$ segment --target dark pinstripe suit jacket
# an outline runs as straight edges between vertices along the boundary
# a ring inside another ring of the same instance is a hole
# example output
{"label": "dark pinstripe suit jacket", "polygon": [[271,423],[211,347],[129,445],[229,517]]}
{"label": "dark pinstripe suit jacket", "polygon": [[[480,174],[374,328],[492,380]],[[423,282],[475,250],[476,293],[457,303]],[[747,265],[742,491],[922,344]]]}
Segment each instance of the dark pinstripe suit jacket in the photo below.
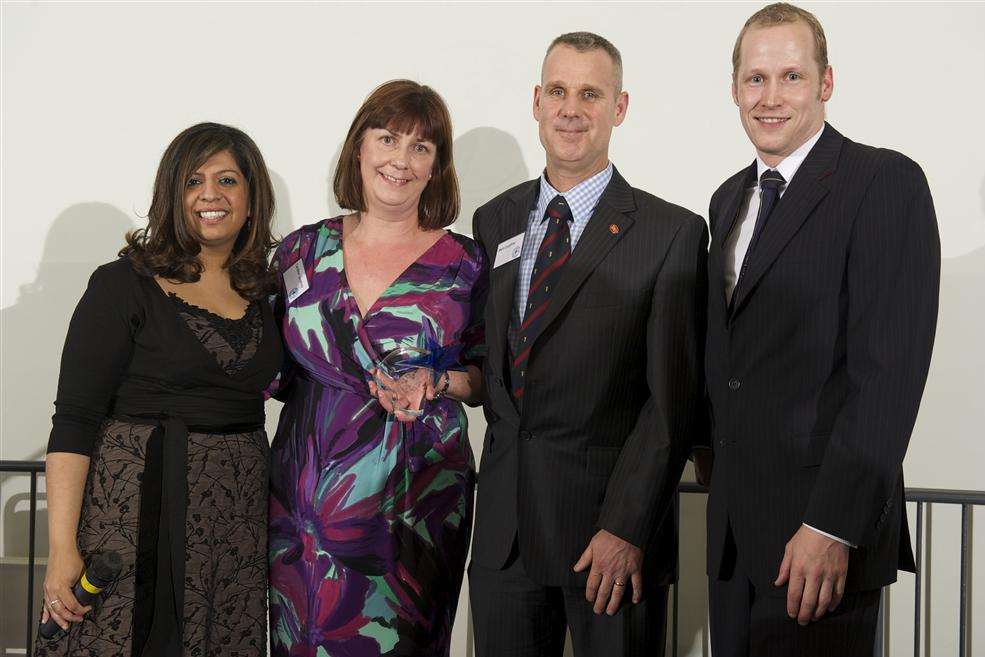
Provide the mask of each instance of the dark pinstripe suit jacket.
{"label": "dark pinstripe suit jacket", "polygon": [[925,384],[935,333],[939,289],[940,247],[935,213],[926,178],[917,164],[898,153],[853,143],[828,125],[771,214],[728,313],[725,302],[722,246],[736,218],[746,187],[755,183],[755,164],[731,177],[715,192],[710,205],[709,302],[706,373],[712,407],[715,466],[708,509],[709,576],[719,575],[730,522],[740,561],[762,591],[771,590],[787,542],[803,522],[857,545],[849,560],[848,590],[874,589],[896,580],[897,569],[914,569],[903,501],[902,463]]}
{"label": "dark pinstripe suit jacket", "polygon": [[[519,414],[509,395],[507,330],[513,309],[519,260],[492,269],[486,316],[487,359],[484,367],[487,429],[481,460],[472,557],[486,568],[502,568],[516,536],[528,576],[544,585],[584,585],[585,575],[573,575],[571,568],[599,527],[645,549],[643,575],[651,585],[673,580],[677,529],[673,513],[667,513],[694,435],[700,415],[707,231],[700,217],[628,185],[616,170],[568,263],[545,315],[543,331],[533,345],[526,376],[523,409]],[[498,244],[524,231],[539,190],[537,179],[505,192],[475,211],[474,235],[493,263]]]}

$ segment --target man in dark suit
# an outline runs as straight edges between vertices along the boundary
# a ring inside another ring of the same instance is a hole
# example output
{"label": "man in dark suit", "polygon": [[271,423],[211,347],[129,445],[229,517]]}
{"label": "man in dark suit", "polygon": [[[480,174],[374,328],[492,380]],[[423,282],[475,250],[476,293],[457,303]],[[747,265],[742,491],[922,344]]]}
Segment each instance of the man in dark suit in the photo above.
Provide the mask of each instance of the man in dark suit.
{"label": "man in dark suit", "polygon": [[714,466],[708,510],[708,565],[714,657],[749,655],[872,655],[881,587],[895,581],[897,569],[914,570],[903,499],[902,464],[928,372],[936,326],[940,257],[936,217],[926,179],[919,166],[901,154],[851,142],[823,120],[825,104],[834,89],[823,30],[814,15],[787,4],[775,4],[753,14],[740,33],[733,56],[733,96],[746,132],[756,149],[756,161],[727,180],[715,193],[710,205],[709,302],[706,376],[712,411]]}
{"label": "man in dark suit", "polygon": [[675,578],[676,524],[671,504],[693,437],[703,430],[701,354],[706,290],[706,226],[698,216],[630,186],[607,160],[611,130],[625,119],[629,96],[622,89],[620,53],[607,40],[588,32],[562,35],[549,47],[532,103],[547,161],[543,176],[504,192],[474,213],[474,237],[483,245],[492,266],[486,317],[485,414],[488,425],[481,459],[470,578],[477,656],[485,657],[561,655],[567,625],[579,656],[662,655],[668,586]]}

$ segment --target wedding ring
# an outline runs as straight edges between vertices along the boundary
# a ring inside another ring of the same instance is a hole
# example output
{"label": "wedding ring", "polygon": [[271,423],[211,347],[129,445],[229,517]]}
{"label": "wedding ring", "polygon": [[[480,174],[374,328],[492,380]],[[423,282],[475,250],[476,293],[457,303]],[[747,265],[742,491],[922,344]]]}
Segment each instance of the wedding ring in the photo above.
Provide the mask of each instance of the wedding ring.
{"label": "wedding ring", "polygon": [[625,583],[624,582],[620,580],[616,580],[614,584],[617,586],[621,587],[625,585]]}
{"label": "wedding ring", "polygon": [[56,603],[61,604],[61,601],[58,599],[53,599],[55,600],[50,600],[48,601],[49,607],[53,607]]}

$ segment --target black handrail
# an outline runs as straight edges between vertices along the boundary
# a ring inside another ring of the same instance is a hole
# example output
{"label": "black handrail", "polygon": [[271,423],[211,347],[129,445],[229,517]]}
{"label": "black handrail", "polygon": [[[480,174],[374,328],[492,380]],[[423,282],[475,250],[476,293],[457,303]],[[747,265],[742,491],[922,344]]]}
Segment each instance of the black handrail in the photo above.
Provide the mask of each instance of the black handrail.
{"label": "black handrail", "polygon": [[26,473],[35,472],[39,473],[44,471],[44,461],[25,461],[3,460],[0,463],[0,473],[6,472],[13,473]]}
{"label": "black handrail", "polygon": [[[915,589],[914,643],[914,657],[920,657],[922,578],[924,506],[931,504],[955,504],[962,505],[960,566],[959,657],[970,657],[969,607],[968,602],[971,592],[971,519],[973,506],[985,506],[985,491],[917,488],[907,488],[904,494],[907,502],[916,503],[916,550],[915,559],[917,570]],[[37,500],[37,477],[44,472],[44,461],[19,461],[1,460],[0,473],[16,473],[29,474],[31,478],[31,491],[29,529],[28,579],[27,637],[26,643],[27,654],[30,654],[34,631],[33,622],[33,590],[35,563],[35,544]],[[678,586],[674,585],[673,597],[672,656],[678,657]],[[688,494],[706,494],[709,489],[694,482],[680,482],[678,492]],[[884,642],[885,625],[883,623],[876,645],[876,657],[882,657]],[[675,504],[679,511],[679,496]]]}

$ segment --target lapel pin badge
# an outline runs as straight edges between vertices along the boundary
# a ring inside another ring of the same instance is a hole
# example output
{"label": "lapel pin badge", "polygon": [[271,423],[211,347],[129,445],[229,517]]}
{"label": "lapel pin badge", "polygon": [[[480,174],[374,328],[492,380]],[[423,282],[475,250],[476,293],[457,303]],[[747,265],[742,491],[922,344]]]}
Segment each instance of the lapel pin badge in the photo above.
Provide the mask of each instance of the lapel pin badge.
{"label": "lapel pin badge", "polygon": [[609,231],[614,235],[618,234],[620,229],[618,225],[613,223],[609,225]]}

